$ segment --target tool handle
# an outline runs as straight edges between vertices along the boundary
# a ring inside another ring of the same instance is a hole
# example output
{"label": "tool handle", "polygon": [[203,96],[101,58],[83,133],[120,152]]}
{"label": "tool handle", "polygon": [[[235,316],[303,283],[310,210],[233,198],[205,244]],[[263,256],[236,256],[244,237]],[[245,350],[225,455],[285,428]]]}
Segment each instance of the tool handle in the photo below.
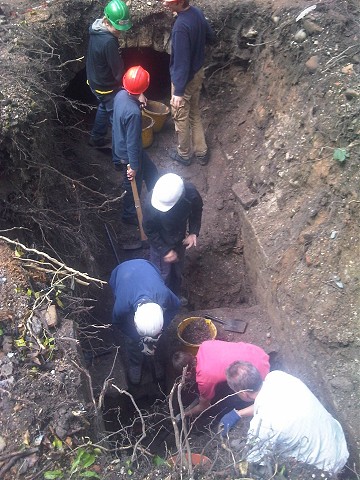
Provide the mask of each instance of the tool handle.
{"label": "tool handle", "polygon": [[[131,183],[132,192],[133,194],[135,207],[139,225],[141,241],[146,241],[147,237],[143,229],[142,223],[143,219],[142,211],[141,206],[140,200],[136,183],[135,178],[133,178],[130,183]],[[130,165],[128,163],[127,167],[128,171],[130,169]]]}
{"label": "tool handle", "polygon": [[219,323],[223,325],[226,325],[226,322],[222,320],[215,316],[209,314],[205,314],[204,317],[211,320]]}

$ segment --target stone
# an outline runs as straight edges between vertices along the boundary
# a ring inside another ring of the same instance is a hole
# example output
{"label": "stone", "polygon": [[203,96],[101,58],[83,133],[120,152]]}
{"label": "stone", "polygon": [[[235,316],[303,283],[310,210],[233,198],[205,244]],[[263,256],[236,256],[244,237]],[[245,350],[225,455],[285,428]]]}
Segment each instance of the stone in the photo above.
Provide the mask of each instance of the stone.
{"label": "stone", "polygon": [[354,387],[352,383],[348,378],[340,377],[335,377],[329,382],[333,388],[337,390],[337,389],[341,390],[345,392],[350,392],[354,390]]}
{"label": "stone", "polygon": [[344,94],[347,100],[350,100],[359,96],[360,95],[359,92],[353,89],[348,88],[348,89],[345,90]]}
{"label": "stone", "polygon": [[306,18],[303,22],[303,27],[306,32],[308,35],[312,35],[316,33],[319,33],[323,31],[323,28],[319,26],[319,25],[312,21],[307,19]]}
{"label": "stone", "polygon": [[294,36],[294,40],[298,43],[300,43],[304,41],[307,37],[307,36],[306,32],[302,29],[301,28]]}
{"label": "stone", "polygon": [[252,193],[246,184],[245,180],[242,180],[232,186],[232,190],[237,198],[245,209],[247,209],[257,204],[258,200],[256,196]]}
{"label": "stone", "polygon": [[58,325],[58,319],[56,307],[55,305],[49,305],[47,309],[45,314],[45,318],[46,322],[50,329]]}
{"label": "stone", "polygon": [[310,57],[305,64],[305,65],[307,69],[310,74],[314,74],[317,70],[319,66],[319,58],[317,55],[313,55],[315,56]]}

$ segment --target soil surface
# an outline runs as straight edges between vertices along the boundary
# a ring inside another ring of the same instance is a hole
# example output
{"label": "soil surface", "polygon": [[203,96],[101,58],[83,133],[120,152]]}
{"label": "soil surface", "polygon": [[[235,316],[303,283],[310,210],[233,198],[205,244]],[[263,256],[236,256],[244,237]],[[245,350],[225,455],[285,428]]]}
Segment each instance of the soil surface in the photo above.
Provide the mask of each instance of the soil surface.
{"label": "soil surface", "polygon": [[199,318],[187,325],[181,333],[181,337],[184,341],[193,345],[199,345],[203,342],[212,338],[211,333],[207,324],[204,319]]}
{"label": "soil surface", "polygon": [[[168,151],[177,143],[170,117],[147,151],[162,173],[175,172],[196,185],[204,200],[203,224],[197,248],[187,253],[183,293],[189,303],[169,329],[164,350],[166,359],[180,345],[175,328],[183,318],[208,312],[225,319],[242,318],[249,324],[244,335],[229,332],[218,326],[218,339],[254,342],[272,354],[273,368],[281,368],[303,379],[344,427],[352,456],[343,478],[357,478],[359,442],[359,289],[360,253],[359,177],[360,93],[359,4],[356,0],[319,2],[304,18],[296,19],[313,1],[279,0],[251,2],[199,2],[217,32],[219,43],[208,52],[201,108],[212,158],[206,167],[193,162],[188,168],[169,160]],[[114,383],[123,389],[125,380],[117,377],[112,364],[122,342],[110,328],[112,297],[106,282],[117,262],[149,255],[146,249],[126,250],[121,247],[140,241],[138,228],[121,224],[122,172],[114,171],[110,151],[99,151],[86,145],[95,109],[85,106],[91,99],[68,103],[64,99],[65,88],[84,66],[80,58],[86,52],[87,26],[101,11],[100,2],[30,1],[14,0],[0,3],[1,57],[4,68],[1,79],[0,235],[37,251],[28,252],[6,240],[0,247],[0,477],[36,479],[55,469],[66,478],[79,478],[88,469],[102,478],[171,478],[168,465],[158,465],[160,457],[138,454],[138,472],[128,456],[107,451],[95,452],[92,422],[101,407],[104,379],[115,378]],[[192,451],[204,451],[213,462],[212,478],[283,478],[277,471],[239,473],[237,449],[225,450],[209,421],[198,421],[190,436]],[[171,21],[158,2],[131,2],[135,26],[125,47],[153,47],[164,50]],[[287,464],[283,474],[287,479],[332,478],[326,474],[302,465]],[[95,398],[79,389],[89,381],[88,370],[78,363],[82,356],[73,322],[77,322],[95,387]],[[38,252],[44,252],[79,272],[87,272],[93,280],[68,272],[59,279],[56,265]],[[50,304],[57,305],[59,326],[49,326],[44,308]],[[169,86],[165,92],[154,88],[148,97],[169,104]],[[133,446],[142,433],[140,425],[125,425]],[[246,423],[233,432],[233,439],[245,436]],[[168,366],[166,394],[170,392],[173,374]],[[150,431],[161,430],[152,418],[145,424]],[[167,400],[159,413],[169,419]],[[77,456],[84,450],[90,467]],[[124,439],[121,452],[132,453]],[[80,466],[75,473],[71,472],[76,459]],[[82,83],[76,90],[84,94],[86,86]]]}

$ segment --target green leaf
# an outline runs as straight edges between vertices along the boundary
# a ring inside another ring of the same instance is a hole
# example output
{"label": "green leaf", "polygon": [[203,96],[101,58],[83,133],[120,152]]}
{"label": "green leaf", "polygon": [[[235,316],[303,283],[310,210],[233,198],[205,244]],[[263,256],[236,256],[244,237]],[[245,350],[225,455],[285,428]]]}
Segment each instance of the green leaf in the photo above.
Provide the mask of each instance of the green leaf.
{"label": "green leaf", "polygon": [[64,476],[61,470],[54,470],[52,471],[46,471],[44,474],[44,479],[50,480],[53,479],[60,479]]}
{"label": "green leaf", "polygon": [[161,457],[157,455],[153,458],[153,461],[154,465],[158,467],[167,463],[166,460]]}
{"label": "green leaf", "polygon": [[83,449],[79,449],[76,457],[72,463],[70,472],[71,474],[75,472],[75,471],[79,465],[82,459],[82,456],[87,452]]}
{"label": "green leaf", "polygon": [[25,347],[26,345],[26,340],[25,342],[24,338],[20,338],[14,341],[14,342],[17,347]]}
{"label": "green leaf", "polygon": [[31,297],[32,293],[33,293],[31,289],[27,289],[27,296],[30,297]]}
{"label": "green leaf", "polygon": [[61,301],[59,297],[56,297],[55,300],[57,304],[60,308],[63,308],[64,306],[63,302]]}
{"label": "green leaf", "polygon": [[1,337],[4,333],[2,329],[0,327],[0,335]]}
{"label": "green leaf", "polygon": [[96,458],[94,454],[91,454],[86,452],[86,453],[83,457],[81,463],[82,468],[87,468],[93,464],[95,462]]}
{"label": "green leaf", "polygon": [[52,443],[52,445],[53,445],[55,449],[57,449],[61,450],[63,446],[63,442],[57,437],[55,437]]}
{"label": "green leaf", "polygon": [[334,151],[333,155],[333,159],[336,160],[341,163],[345,161],[348,156],[346,149],[342,148],[336,148]]}
{"label": "green leaf", "polygon": [[93,471],[88,470],[86,471],[81,473],[81,478],[100,478],[98,474],[97,473]]}

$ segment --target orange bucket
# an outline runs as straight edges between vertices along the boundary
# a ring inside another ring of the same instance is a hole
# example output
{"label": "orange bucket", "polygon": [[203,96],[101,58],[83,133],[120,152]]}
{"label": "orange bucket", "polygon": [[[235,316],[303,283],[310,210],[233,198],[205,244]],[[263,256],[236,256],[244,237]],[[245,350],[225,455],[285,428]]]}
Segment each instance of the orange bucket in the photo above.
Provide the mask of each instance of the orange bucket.
{"label": "orange bucket", "polygon": [[154,120],[153,132],[157,133],[162,129],[165,122],[170,111],[169,107],[164,104],[163,103],[151,100],[147,100],[147,104],[144,108],[144,112]]}
{"label": "orange bucket", "polygon": [[153,132],[154,120],[149,116],[143,113],[142,114],[142,144],[143,148],[147,148],[151,146],[153,142]]}
{"label": "orange bucket", "polygon": [[180,322],[177,328],[177,335],[180,341],[185,345],[184,350],[187,351],[193,355],[197,355],[196,354],[200,345],[201,344],[193,344],[186,341],[182,338],[182,334],[185,328],[190,324],[194,322],[202,319],[207,326],[209,330],[210,335],[210,339],[215,339],[217,335],[217,330],[215,326],[211,320],[203,317],[189,317]]}
{"label": "orange bucket", "polygon": [[[211,459],[206,456],[201,454],[195,453],[191,453],[191,462],[193,466],[200,466],[209,469],[211,465]],[[173,466],[178,465],[180,465],[180,455],[176,455],[171,457],[170,457],[169,461]],[[184,457],[187,463],[188,460],[188,455],[184,453],[183,457]]]}

